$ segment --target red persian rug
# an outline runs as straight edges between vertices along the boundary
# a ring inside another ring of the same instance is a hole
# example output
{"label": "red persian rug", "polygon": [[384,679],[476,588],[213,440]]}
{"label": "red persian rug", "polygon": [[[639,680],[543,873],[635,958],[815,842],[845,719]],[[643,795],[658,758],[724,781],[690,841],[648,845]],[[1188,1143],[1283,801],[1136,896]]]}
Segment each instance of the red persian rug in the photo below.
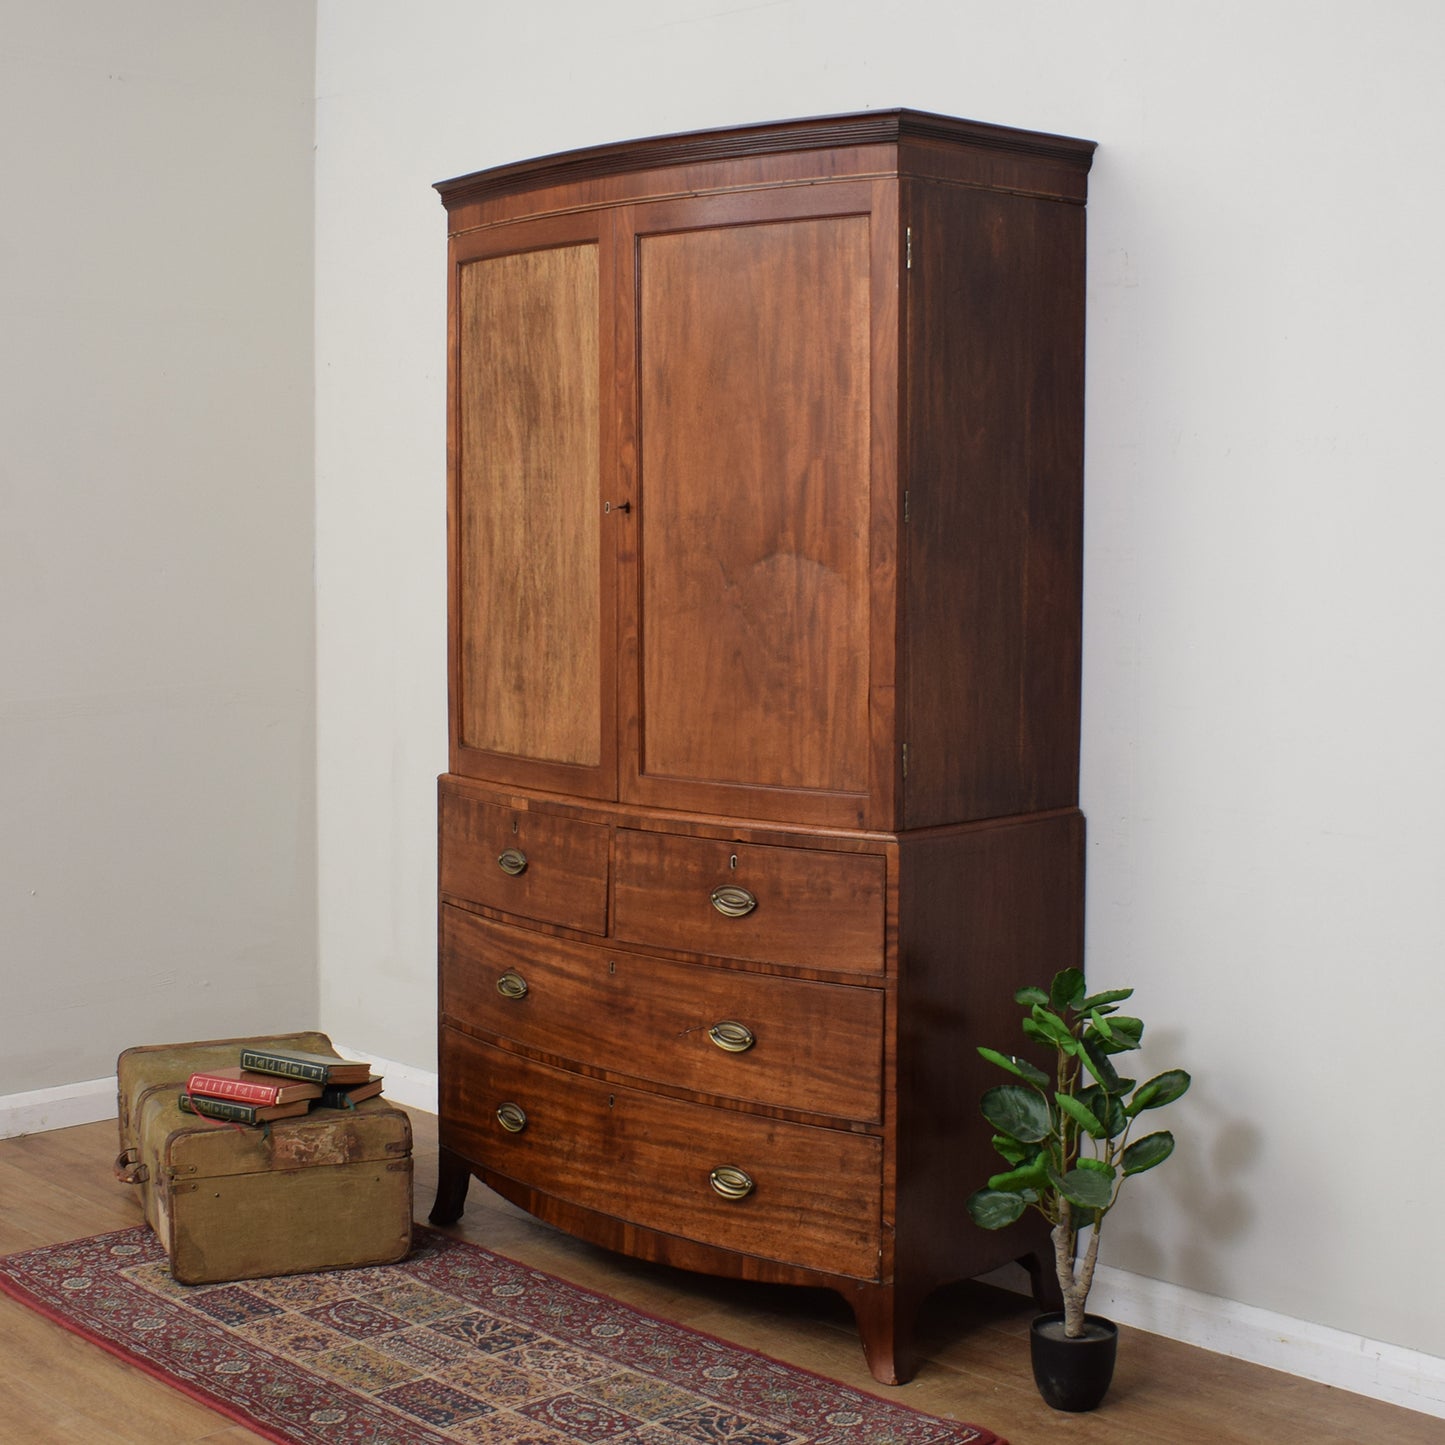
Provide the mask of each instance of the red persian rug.
{"label": "red persian rug", "polygon": [[0,1259],[0,1288],[70,1329],[281,1445],[750,1445],[1007,1445],[987,1430],[922,1414],[660,1319],[449,1236],[418,1227],[413,1253],[400,1264],[215,1285],[183,1286],[172,1281],[163,1251],[148,1228],[141,1226]]}

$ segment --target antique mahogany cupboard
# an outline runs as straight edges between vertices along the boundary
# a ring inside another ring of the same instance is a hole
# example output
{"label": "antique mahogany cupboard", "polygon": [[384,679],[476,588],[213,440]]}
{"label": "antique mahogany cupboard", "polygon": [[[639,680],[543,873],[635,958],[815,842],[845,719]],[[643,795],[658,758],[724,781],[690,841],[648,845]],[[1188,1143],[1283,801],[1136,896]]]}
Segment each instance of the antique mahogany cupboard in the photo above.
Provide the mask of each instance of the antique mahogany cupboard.
{"label": "antique mahogany cupboard", "polygon": [[993,1078],[973,1046],[1018,1038],[1013,990],[1081,960],[1083,824],[1077,805],[1081,577],[1085,192],[1093,144],[900,110],[641,140],[492,169],[438,185],[449,216],[449,773],[440,780],[440,1184],[433,1220],[457,1219],[471,1174],[539,1217],[605,1247],[695,1270],[836,1289],[853,1305],[872,1373],[885,1383],[910,1376],[912,1319],[929,1290],[1020,1257],[1049,1297],[1041,1220],[992,1235],[969,1223],[963,1200],[1000,1165],[977,1105]]}

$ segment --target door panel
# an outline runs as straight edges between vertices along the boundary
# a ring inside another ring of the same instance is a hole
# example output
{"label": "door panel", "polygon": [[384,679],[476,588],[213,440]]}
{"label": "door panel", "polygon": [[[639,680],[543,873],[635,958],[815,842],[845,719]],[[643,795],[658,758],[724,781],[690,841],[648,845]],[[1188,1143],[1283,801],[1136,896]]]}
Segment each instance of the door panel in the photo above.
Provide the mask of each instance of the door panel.
{"label": "door panel", "polygon": [[[820,214],[668,227],[636,236],[636,341],[641,510],[637,562],[637,755],[628,757],[648,801],[696,802],[687,785],[863,796],[869,790],[871,279],[869,214]],[[686,206],[668,207],[669,221],[687,220]]]}
{"label": "door panel", "polygon": [[616,790],[613,740],[615,617],[610,559],[605,555],[601,498],[605,455],[604,354],[612,335],[603,298],[607,265],[599,236],[564,239],[545,232],[535,247],[524,247],[525,236],[508,235],[505,249],[489,251],[487,239],[461,238],[455,276],[453,528],[454,771],[500,781],[530,782],[604,797]]}

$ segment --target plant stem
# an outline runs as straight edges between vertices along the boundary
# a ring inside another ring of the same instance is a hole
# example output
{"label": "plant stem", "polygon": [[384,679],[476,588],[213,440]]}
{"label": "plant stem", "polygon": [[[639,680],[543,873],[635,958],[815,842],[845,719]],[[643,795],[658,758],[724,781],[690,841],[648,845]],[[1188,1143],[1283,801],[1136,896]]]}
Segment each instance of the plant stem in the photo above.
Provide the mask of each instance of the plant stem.
{"label": "plant stem", "polygon": [[1057,1277],[1064,1302],[1065,1335],[1072,1338],[1082,1334],[1085,1291],[1081,1290],[1075,1274],[1074,1261],[1075,1233],[1072,1223],[1072,1210],[1069,1201],[1061,1199],[1059,1205],[1059,1218],[1052,1231]]}

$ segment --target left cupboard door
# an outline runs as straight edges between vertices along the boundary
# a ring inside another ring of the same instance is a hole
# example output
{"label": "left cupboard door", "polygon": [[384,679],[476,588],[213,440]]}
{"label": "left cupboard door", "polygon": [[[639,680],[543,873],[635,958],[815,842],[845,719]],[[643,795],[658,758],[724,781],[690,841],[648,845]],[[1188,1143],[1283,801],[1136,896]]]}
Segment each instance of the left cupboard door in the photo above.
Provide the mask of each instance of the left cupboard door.
{"label": "left cupboard door", "polygon": [[487,228],[452,238],[449,309],[449,669],[452,772],[480,779],[606,799],[616,796],[615,685],[617,532],[628,515],[608,492],[616,478],[611,309],[612,243],[605,216],[593,215]]}

